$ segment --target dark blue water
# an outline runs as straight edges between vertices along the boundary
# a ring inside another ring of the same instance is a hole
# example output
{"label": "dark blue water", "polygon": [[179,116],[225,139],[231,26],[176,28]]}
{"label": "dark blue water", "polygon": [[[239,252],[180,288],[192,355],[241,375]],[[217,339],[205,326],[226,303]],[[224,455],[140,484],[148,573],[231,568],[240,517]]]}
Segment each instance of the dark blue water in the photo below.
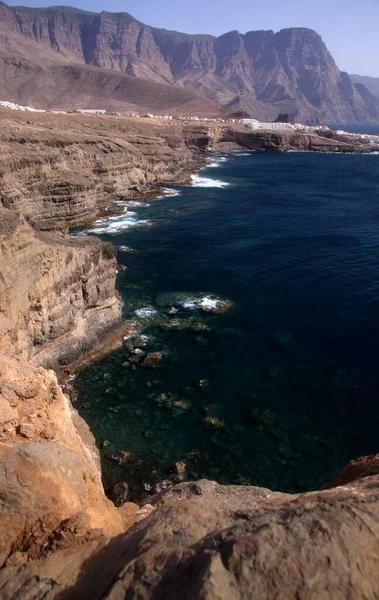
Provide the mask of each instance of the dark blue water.
{"label": "dark blue water", "polygon": [[[148,344],[143,350],[164,352],[162,366],[153,370],[129,362],[129,350],[119,349],[79,374],[76,384],[79,391],[78,408],[95,435],[102,452],[105,487],[123,479],[130,482],[136,499],[150,486],[170,477],[176,461],[185,462],[187,478],[207,477],[226,483],[248,483],[287,491],[314,490],[334,474],[351,458],[378,451],[379,403],[379,156],[299,153],[252,153],[233,157],[201,172],[201,176],[230,184],[226,187],[179,187],[180,195],[152,202],[149,208],[136,208],[136,218],[152,220],[153,226],[101,234],[101,238],[137,249],[137,254],[119,253],[118,260],[129,268],[118,275],[118,288],[124,302],[125,317],[136,320],[135,309],[150,307],[157,311],[151,319],[144,320]],[[225,314],[208,313],[175,303],[182,296],[160,296],[167,292],[218,296],[234,304]],[[120,467],[110,457],[119,450],[131,451],[131,457]],[[179,310],[175,315],[167,314],[173,305]],[[173,320],[183,326],[170,329]]]}
{"label": "dark blue water", "polygon": [[333,130],[342,130],[351,133],[356,133],[374,135],[379,135],[379,124],[332,124],[328,126]]}

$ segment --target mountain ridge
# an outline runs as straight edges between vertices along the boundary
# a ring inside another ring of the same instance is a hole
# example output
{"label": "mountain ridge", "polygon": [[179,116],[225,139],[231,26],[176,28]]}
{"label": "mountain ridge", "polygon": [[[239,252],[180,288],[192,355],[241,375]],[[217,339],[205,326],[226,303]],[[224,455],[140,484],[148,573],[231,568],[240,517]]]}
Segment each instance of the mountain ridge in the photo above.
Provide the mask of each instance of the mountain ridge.
{"label": "mountain ridge", "polygon": [[[37,61],[39,67],[49,70],[52,63],[68,63],[117,71],[126,75],[194,93],[193,104],[200,107],[206,96],[212,104],[207,106],[205,112],[215,114],[220,109],[228,113],[241,111],[262,120],[273,120],[280,111],[293,113],[297,120],[309,122],[379,121],[379,99],[363,86],[352,82],[347,73],[340,72],[320,36],[313,30],[306,28],[288,28],[275,32],[271,30],[249,31],[243,35],[234,30],[217,37],[206,34],[188,34],[147,26],[128,13],[88,12],[70,7],[50,7],[46,8],[10,7],[0,2],[0,59],[4,63],[4,56],[20,56]],[[22,67],[14,71],[16,82],[13,97],[21,91],[27,96],[27,86],[22,86]],[[95,85],[89,96],[98,97],[99,85]],[[152,88],[151,97],[157,94]]]}

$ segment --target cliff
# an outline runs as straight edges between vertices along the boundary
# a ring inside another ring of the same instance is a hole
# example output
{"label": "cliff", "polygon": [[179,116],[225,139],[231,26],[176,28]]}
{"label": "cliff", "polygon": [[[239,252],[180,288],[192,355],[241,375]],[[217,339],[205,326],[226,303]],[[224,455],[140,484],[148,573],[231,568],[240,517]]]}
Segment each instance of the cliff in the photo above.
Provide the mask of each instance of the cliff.
{"label": "cliff", "polygon": [[[11,99],[45,108],[69,108],[91,106],[101,103],[109,108],[165,110],[170,112],[215,115],[218,111],[217,106],[229,112],[244,111],[261,120],[273,119],[280,113],[293,113],[298,121],[319,122],[348,122],[375,121],[379,115],[379,100],[362,85],[355,85],[346,73],[340,72],[320,36],[308,28],[291,28],[278,31],[250,31],[244,35],[232,30],[216,38],[210,35],[190,35],[147,26],[126,13],[111,13],[104,11],[99,14],[62,6],[45,8],[10,7],[0,3],[0,59],[2,66],[2,88]],[[135,91],[137,85],[145,91],[139,99]],[[128,95],[118,93],[121,85]],[[133,78],[142,82],[133,85]]]}
{"label": "cliff", "polygon": [[203,161],[193,145],[187,144],[182,128],[155,121],[112,117],[85,117],[78,115],[67,115],[11,113],[3,108],[0,112],[0,135],[1,146],[0,159],[0,206],[21,212],[35,228],[49,230],[92,220],[115,197],[130,198],[147,191],[154,186],[176,182],[193,170]]}
{"label": "cliff", "polygon": [[[84,422],[72,409],[68,397],[64,396],[53,372],[38,368],[0,352],[0,453],[1,457],[0,480],[1,493],[0,516],[0,564],[17,552],[28,553],[23,556],[38,557],[67,541],[72,540],[74,531],[78,533],[76,542],[119,533],[124,529],[122,515],[104,495],[102,488],[99,460],[93,437]],[[16,564],[21,558],[17,553],[14,558]]]}
{"label": "cliff", "polygon": [[117,198],[132,198],[167,184],[183,181],[205,161],[204,151],[234,148],[257,150],[275,150],[304,149],[322,151],[374,151],[375,147],[317,135],[291,132],[249,131],[242,125],[165,123],[148,119],[130,119],[119,117],[96,117],[73,115],[27,114],[0,110],[0,274],[0,313],[11,322],[11,339],[14,353],[24,359],[49,368],[55,368],[74,361],[86,350],[92,347],[120,322],[120,311],[115,291],[116,254],[113,246],[90,236],[72,238],[67,233],[67,226],[90,221]]}
{"label": "cliff", "polygon": [[22,358],[44,366],[56,368],[78,357],[82,352],[95,344],[121,320],[121,314],[115,290],[115,276],[116,260],[114,247],[93,237],[72,238],[68,235],[43,233],[34,231],[21,214],[0,208],[0,314],[11,323],[9,332],[13,353]]}

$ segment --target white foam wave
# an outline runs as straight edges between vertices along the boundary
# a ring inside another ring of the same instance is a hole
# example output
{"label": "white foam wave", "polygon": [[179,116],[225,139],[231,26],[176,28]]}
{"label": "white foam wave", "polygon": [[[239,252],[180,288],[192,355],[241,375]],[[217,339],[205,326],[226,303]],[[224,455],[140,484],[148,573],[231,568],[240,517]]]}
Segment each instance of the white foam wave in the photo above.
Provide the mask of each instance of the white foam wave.
{"label": "white foam wave", "polygon": [[214,188],[223,188],[229,186],[229,184],[220,180],[213,179],[204,177],[199,176],[201,175],[194,174],[196,175],[191,175],[191,186],[195,187]]}
{"label": "white foam wave", "polygon": [[100,219],[95,222],[94,226],[88,230],[91,233],[103,234],[105,233],[111,235],[131,228],[138,227],[142,227],[151,225],[151,222],[147,220],[138,220],[134,213],[129,212],[125,215],[117,216],[104,219]]}
{"label": "white foam wave", "polygon": [[169,197],[176,197],[180,195],[180,191],[172,188],[163,188],[163,194],[157,197],[159,198],[156,199],[161,199]]}
{"label": "white foam wave", "polygon": [[135,313],[139,318],[150,318],[156,315],[158,313],[157,312],[154,308],[150,307],[145,307],[136,310]]}
{"label": "white foam wave", "polygon": [[211,158],[211,162],[207,164],[205,168],[213,168],[218,167],[224,162],[228,160],[228,158],[223,156],[219,157],[213,157]]}

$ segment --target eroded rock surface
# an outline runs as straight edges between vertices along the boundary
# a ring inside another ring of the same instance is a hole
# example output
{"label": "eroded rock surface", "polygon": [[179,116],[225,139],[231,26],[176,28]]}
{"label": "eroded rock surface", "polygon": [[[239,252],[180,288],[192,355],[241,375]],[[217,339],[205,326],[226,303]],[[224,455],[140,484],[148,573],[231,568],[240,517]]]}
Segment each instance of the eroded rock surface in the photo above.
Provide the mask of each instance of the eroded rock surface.
{"label": "eroded rock surface", "polygon": [[[53,371],[48,371],[4,354],[0,355],[0,564],[17,552],[22,552],[26,558],[37,557],[67,541],[69,535],[77,540],[116,534],[124,529],[122,517],[111,502],[105,497],[101,483],[100,462],[94,439],[86,424],[72,408],[68,397],[64,396]],[[76,530],[78,537],[71,535]]]}
{"label": "eroded rock surface", "polygon": [[6,332],[11,341],[13,352],[23,358],[48,367],[57,367],[78,357],[83,350],[90,347],[108,331],[112,329],[121,319],[120,309],[115,290],[115,248],[110,244],[106,244],[93,237],[72,238],[68,235],[34,231],[20,213],[0,208],[0,312],[10,325]]}
{"label": "eroded rock surface", "polygon": [[0,572],[0,592],[5,600],[23,597],[97,599],[123,600],[127,598],[152,599],[201,598],[228,599],[232,598],[287,599],[373,599],[378,597],[377,575],[379,520],[379,499],[378,480],[376,476],[354,481],[341,488],[292,496],[254,487],[224,486],[208,481],[180,484],[153,501],[150,514],[126,533],[107,542],[95,541],[83,544],[72,551],[60,551],[44,559],[19,566],[9,566]]}

